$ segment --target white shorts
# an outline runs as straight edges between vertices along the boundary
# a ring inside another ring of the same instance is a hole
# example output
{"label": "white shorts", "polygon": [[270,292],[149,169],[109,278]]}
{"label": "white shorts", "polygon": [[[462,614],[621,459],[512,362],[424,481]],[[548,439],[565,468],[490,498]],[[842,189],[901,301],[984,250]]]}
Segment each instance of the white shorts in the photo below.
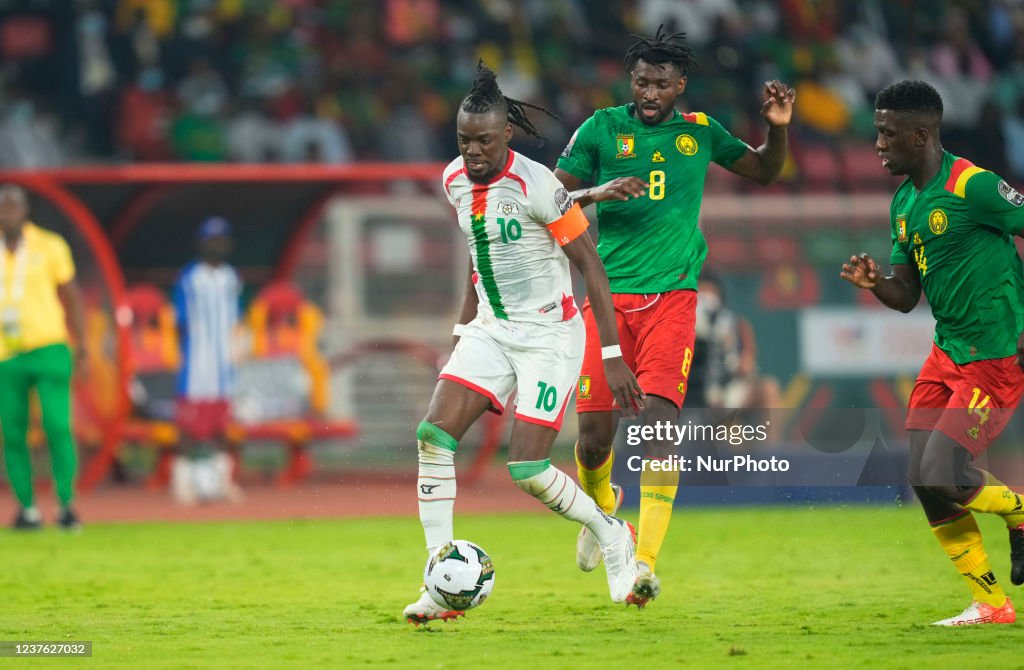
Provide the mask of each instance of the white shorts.
{"label": "white shorts", "polygon": [[585,329],[581,318],[578,314],[567,321],[547,323],[512,322],[491,318],[485,320],[478,317],[466,326],[463,334],[439,377],[458,383],[489,398],[494,412],[503,413],[511,391],[517,390],[515,418],[560,430],[568,399],[573,395],[582,365],[585,343]]}

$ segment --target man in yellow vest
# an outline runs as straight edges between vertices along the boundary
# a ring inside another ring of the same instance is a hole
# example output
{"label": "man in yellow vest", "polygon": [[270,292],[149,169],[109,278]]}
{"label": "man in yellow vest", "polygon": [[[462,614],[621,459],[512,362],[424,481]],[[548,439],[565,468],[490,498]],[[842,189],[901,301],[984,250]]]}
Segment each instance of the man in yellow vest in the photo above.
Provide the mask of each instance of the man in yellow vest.
{"label": "man in yellow vest", "polygon": [[[80,523],[71,506],[77,462],[76,449],[71,427],[71,382],[73,367],[86,359],[82,342],[84,315],[83,304],[74,279],[75,270],[69,246],[58,234],[40,228],[28,220],[28,200],[23,188],[9,184],[0,186],[0,423],[8,478],[20,506],[12,527],[19,530],[39,529],[42,524],[40,512],[35,505],[30,456],[26,438],[28,428],[30,391],[34,388],[39,398],[60,508],[58,524],[62,529],[72,531],[80,528]],[[79,348],[75,362],[68,344],[68,325]],[[65,321],[65,306],[70,317]]]}

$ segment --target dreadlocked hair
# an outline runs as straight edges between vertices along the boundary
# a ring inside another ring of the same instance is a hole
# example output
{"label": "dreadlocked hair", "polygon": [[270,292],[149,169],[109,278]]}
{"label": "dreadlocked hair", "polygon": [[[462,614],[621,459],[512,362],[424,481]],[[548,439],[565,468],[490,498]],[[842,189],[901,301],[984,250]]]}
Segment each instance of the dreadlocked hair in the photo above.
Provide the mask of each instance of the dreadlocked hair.
{"label": "dreadlocked hair", "polygon": [[654,38],[631,34],[635,40],[627,51],[624,59],[627,72],[631,72],[639,59],[653,65],[661,65],[669,63],[675,66],[683,76],[687,75],[691,69],[698,67],[695,56],[695,51],[690,47],[673,41],[685,39],[685,32],[670,34],[664,33],[664,25],[660,25]]}
{"label": "dreadlocked hair", "polygon": [[497,84],[495,73],[480,60],[475,78],[469,91],[460,105],[460,109],[469,113],[486,113],[492,111],[504,111],[511,124],[520,128],[528,135],[543,143],[547,141],[530,120],[525,112],[527,108],[538,110],[555,119],[560,118],[545,108],[504,96]]}

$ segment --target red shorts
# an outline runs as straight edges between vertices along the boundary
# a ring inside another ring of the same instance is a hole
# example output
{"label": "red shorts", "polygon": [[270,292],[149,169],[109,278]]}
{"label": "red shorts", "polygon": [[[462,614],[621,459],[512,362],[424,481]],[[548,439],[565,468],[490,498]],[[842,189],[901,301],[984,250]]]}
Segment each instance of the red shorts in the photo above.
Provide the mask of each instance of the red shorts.
{"label": "red shorts", "polygon": [[[663,397],[679,407],[683,405],[693,354],[697,292],[692,290],[677,290],[659,294],[612,294],[623,360],[634,373],[645,394]],[[606,381],[599,334],[589,300],[583,304],[582,313],[586,330],[586,348],[577,393],[577,412],[611,411],[614,407],[614,399]]]}
{"label": "red shorts", "polygon": [[224,436],[231,418],[231,409],[228,400],[197,400],[179,399],[176,409],[175,420],[182,433],[188,438],[198,441],[221,440]]}
{"label": "red shorts", "polygon": [[1006,426],[1024,393],[1024,373],[1016,362],[1016,356],[979,361],[958,365],[943,351],[934,345],[917,379],[910,398],[906,430],[937,430],[948,436],[976,456],[984,452]]}

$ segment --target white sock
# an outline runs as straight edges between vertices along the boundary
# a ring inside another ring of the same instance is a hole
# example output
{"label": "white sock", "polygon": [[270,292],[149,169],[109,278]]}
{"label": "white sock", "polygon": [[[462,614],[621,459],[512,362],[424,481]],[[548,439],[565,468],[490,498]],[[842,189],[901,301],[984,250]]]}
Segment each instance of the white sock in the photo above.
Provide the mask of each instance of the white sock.
{"label": "white sock", "polygon": [[425,442],[421,438],[418,442],[418,471],[417,488],[419,515],[424,531],[428,553],[431,553],[442,545],[453,540],[453,511],[456,494],[456,478],[454,462],[455,452],[450,449]]}
{"label": "white sock", "polygon": [[[617,538],[616,531],[618,524],[602,512],[596,503],[565,473],[545,461],[529,462],[508,463],[516,485],[539,500],[553,511],[566,518],[583,524],[594,533],[600,545],[604,546]],[[529,467],[530,463],[535,463],[537,468],[544,467],[541,471],[523,479],[515,479],[517,469],[521,471]]]}

